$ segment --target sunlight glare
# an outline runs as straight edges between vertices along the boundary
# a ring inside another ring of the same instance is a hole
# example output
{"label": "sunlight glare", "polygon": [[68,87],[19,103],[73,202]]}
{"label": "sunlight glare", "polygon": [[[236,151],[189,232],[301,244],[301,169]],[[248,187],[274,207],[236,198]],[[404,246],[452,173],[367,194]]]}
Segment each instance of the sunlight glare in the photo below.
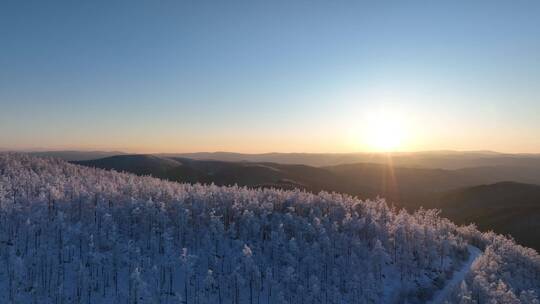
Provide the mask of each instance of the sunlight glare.
{"label": "sunlight glare", "polygon": [[383,111],[372,113],[366,117],[363,135],[365,144],[372,150],[380,152],[391,152],[403,148],[406,131],[405,125],[402,117],[396,113],[391,113]]}

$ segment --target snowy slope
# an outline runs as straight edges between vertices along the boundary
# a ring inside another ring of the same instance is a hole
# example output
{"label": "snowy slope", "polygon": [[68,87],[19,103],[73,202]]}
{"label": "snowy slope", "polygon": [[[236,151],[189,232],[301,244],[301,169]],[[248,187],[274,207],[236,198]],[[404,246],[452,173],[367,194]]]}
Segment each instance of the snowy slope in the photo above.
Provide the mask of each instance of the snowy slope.
{"label": "snowy slope", "polygon": [[460,269],[455,271],[452,275],[451,279],[447,281],[442,289],[436,292],[432,300],[428,303],[435,304],[444,303],[444,301],[450,298],[453,292],[465,278],[470,271],[472,265],[476,259],[480,256],[482,252],[477,248],[469,244],[468,249],[469,253],[469,257],[461,267]]}
{"label": "snowy slope", "polygon": [[[181,184],[127,174],[81,167],[58,160],[36,158],[15,154],[0,154],[0,297],[7,303],[339,303],[388,303],[397,302],[424,303],[440,290],[459,301],[470,296],[497,300],[500,288],[491,284],[494,279],[504,283],[505,297],[510,293],[524,303],[536,303],[540,276],[538,255],[501,236],[480,233],[473,227],[458,227],[432,210],[421,210],[413,214],[389,209],[383,200],[361,201],[345,195],[325,193],[316,195],[299,191],[266,190]],[[486,250],[475,262],[467,279],[476,282],[488,274],[485,285],[471,284],[472,291],[467,289],[448,291],[463,274],[463,266],[471,261],[470,244]],[[482,273],[482,263],[488,263],[490,272]],[[497,258],[497,267],[493,266],[492,256]]]}

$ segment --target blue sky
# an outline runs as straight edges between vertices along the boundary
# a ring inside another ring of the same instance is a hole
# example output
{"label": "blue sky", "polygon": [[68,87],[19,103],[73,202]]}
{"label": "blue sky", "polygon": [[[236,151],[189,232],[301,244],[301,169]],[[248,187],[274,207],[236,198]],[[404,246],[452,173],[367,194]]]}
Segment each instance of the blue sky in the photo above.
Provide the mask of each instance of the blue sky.
{"label": "blue sky", "polygon": [[137,152],[229,151],[250,152],[278,151],[287,152],[348,152],[375,149],[364,139],[382,134],[376,131],[382,124],[405,130],[397,150],[488,149],[509,152],[540,152],[540,1],[173,1],[0,1],[0,147],[11,149],[49,148],[54,149],[113,149]]}

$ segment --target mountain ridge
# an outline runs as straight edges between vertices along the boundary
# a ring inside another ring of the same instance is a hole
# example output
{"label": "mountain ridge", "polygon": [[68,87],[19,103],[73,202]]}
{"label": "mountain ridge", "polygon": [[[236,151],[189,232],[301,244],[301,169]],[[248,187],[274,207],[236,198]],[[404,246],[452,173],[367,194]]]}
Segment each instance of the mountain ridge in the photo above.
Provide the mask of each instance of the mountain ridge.
{"label": "mountain ridge", "polygon": [[[526,166],[540,168],[540,154],[528,153],[503,153],[491,151],[459,151],[444,150],[440,151],[378,153],[359,152],[355,153],[269,153],[249,154],[230,152],[208,152],[186,153],[146,153],[162,157],[180,157],[201,160],[211,160],[239,162],[243,161],[260,162],[271,162],[285,164],[301,164],[313,166],[330,166],[342,164],[361,162],[372,162],[384,164],[389,163],[400,166],[431,168],[454,169],[482,166]],[[116,155],[135,154],[141,153],[110,152],[96,151],[92,152],[86,151],[40,151],[42,152],[27,152],[34,153],[39,156],[49,156],[61,158],[65,160],[72,161],[95,159]]]}
{"label": "mountain ridge", "polygon": [[[239,162],[229,162],[210,160],[197,160],[185,158],[167,158],[150,155],[127,155],[89,161],[75,162],[82,165],[152,176],[180,182],[209,184],[213,183],[220,186],[236,185],[254,188],[272,188],[291,189],[298,188],[315,193],[322,191],[344,193],[356,196],[362,199],[373,199],[379,196],[387,199],[387,203],[413,211],[421,208],[439,208],[443,210],[443,215],[461,224],[467,224],[471,222],[478,222],[481,229],[486,230],[492,229],[500,233],[510,233],[518,240],[540,250],[540,243],[533,240],[536,234],[517,228],[508,229],[508,218],[499,216],[490,221],[488,216],[482,214],[482,207],[477,207],[471,210],[461,207],[460,202],[469,200],[469,195],[462,196],[461,200],[450,200],[452,193],[458,193],[482,185],[500,184],[517,175],[503,168],[498,168],[504,174],[494,175],[491,167],[486,174],[485,167],[480,167],[477,175],[473,168],[453,170],[399,167],[377,164],[361,163],[323,167],[269,163]],[[514,188],[505,187],[504,191],[507,198],[502,209],[511,209],[515,207],[511,202],[524,199],[516,195]],[[519,218],[527,213],[540,214],[536,209],[523,206],[524,211],[507,213],[518,221],[510,220],[519,224]],[[493,197],[486,193],[477,200],[490,201]],[[135,162],[126,167],[122,159],[130,159]],[[148,162],[156,165],[142,170]]]}

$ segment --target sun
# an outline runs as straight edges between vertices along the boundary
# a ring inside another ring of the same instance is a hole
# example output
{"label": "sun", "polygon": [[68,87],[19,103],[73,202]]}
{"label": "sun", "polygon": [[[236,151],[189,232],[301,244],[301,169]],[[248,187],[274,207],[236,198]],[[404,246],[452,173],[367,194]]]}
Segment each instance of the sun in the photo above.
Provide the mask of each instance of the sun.
{"label": "sun", "polygon": [[399,128],[396,124],[387,122],[381,122],[376,124],[372,125],[370,135],[367,139],[368,145],[373,149],[378,151],[382,151],[386,152],[393,151],[399,148],[402,141],[402,136],[401,132]]}
{"label": "sun", "polygon": [[365,145],[367,145],[370,150],[381,152],[390,152],[402,149],[403,148],[406,132],[406,126],[401,116],[396,113],[391,113],[383,111],[368,114],[364,122],[364,128],[363,137]]}

